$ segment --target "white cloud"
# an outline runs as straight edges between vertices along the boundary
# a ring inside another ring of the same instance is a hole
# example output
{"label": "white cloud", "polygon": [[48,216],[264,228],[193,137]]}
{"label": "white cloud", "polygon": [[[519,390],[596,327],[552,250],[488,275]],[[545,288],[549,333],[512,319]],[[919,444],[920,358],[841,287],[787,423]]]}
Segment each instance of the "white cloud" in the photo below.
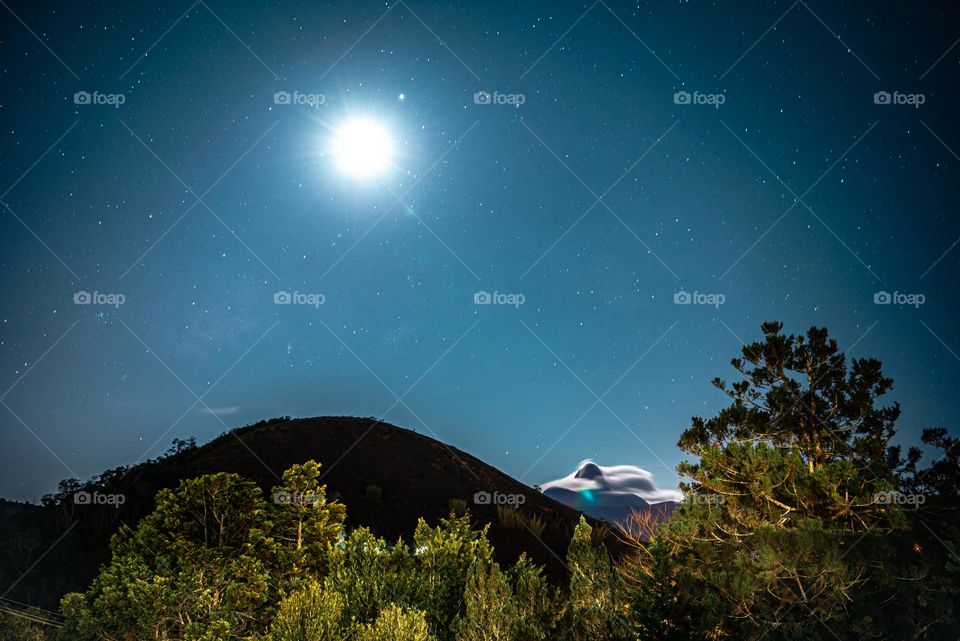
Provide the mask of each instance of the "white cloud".
{"label": "white cloud", "polygon": [[579,464],[574,472],[563,478],[539,485],[542,491],[554,488],[578,493],[588,490],[604,503],[615,502],[619,499],[627,499],[632,496],[641,498],[648,503],[654,504],[666,501],[680,502],[683,496],[679,489],[662,489],[657,487],[652,473],[641,468],[629,465],[601,466],[588,458]]}

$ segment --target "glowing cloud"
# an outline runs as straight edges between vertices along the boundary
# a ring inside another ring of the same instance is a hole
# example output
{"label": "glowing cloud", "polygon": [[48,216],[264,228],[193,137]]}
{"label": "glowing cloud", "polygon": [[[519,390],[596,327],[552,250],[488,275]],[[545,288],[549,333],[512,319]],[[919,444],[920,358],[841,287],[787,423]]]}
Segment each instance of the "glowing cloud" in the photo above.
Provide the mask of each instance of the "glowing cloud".
{"label": "glowing cloud", "polygon": [[652,473],[638,467],[629,465],[601,466],[587,458],[579,464],[574,472],[566,477],[539,485],[545,493],[550,489],[576,492],[586,500],[607,504],[617,503],[619,499],[627,499],[637,496],[647,503],[652,504],[668,501],[680,502],[684,496],[678,489],[661,489],[656,486]]}

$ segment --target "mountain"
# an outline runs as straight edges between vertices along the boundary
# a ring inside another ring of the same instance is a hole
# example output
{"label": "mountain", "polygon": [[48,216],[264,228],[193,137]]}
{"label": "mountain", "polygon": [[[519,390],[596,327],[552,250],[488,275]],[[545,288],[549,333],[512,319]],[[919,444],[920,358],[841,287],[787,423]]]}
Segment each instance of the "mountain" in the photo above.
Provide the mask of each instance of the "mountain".
{"label": "mountain", "polygon": [[[201,447],[179,440],[165,456],[133,466],[110,470],[85,483],[74,480],[61,482],[59,493],[45,497],[42,506],[0,500],[0,586],[13,586],[7,597],[43,607],[54,608],[65,592],[84,590],[109,556],[109,538],[122,524],[132,527],[153,508],[155,494],[162,488],[175,487],[181,480],[215,472],[234,472],[254,481],[266,492],[279,483],[278,476],[291,465],[312,459],[321,462],[328,496],[347,505],[347,527],[365,526],[390,541],[411,535],[420,517],[433,524],[450,513],[451,507],[468,508],[475,527],[490,526],[489,537],[501,562],[510,564],[523,552],[545,567],[547,575],[558,583],[564,579],[563,557],[580,512],[526,485],[465,452],[415,432],[370,418],[332,417],[297,419],[287,417],[269,420],[228,432]],[[508,502],[526,519],[536,517],[545,523],[539,537],[509,514]],[[75,499],[78,492],[95,498],[84,504]],[[607,545],[616,553],[619,543],[610,536]],[[123,496],[108,503],[95,497]]]}
{"label": "mountain", "polygon": [[543,484],[539,487],[544,495],[596,519],[606,521],[612,525],[629,527],[632,514],[647,514],[658,522],[669,518],[683,496],[678,490],[658,489],[650,472],[634,466],[623,465],[603,467],[588,459],[581,462],[575,471],[563,478]]}

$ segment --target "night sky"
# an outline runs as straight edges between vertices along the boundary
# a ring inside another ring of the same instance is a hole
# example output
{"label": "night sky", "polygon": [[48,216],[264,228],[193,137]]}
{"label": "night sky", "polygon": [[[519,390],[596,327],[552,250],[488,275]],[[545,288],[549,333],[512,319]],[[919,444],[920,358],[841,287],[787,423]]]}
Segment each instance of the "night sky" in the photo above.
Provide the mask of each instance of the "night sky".
{"label": "night sky", "polygon": [[[881,358],[902,405],[901,442],[914,442],[923,427],[960,425],[960,363],[958,219],[960,20],[940,3],[612,3],[283,2],[47,3],[4,0],[0,9],[0,200],[0,301],[0,497],[36,500],[63,478],[87,476],[162,453],[176,437],[196,436],[201,444],[225,430],[269,417],[342,414],[378,417],[450,443],[533,485],[568,474],[582,458],[651,470],[662,487],[676,486],[677,440],[692,415],[710,415],[726,403],[709,379],[733,374],[728,362],[767,320],[782,320],[791,333],[824,324],[850,356]],[[387,131],[395,151],[385,172],[364,180],[345,173],[331,150],[336,133],[359,117]],[[291,304],[274,304],[277,292],[298,293]],[[891,304],[875,304],[877,292],[890,292]]]}

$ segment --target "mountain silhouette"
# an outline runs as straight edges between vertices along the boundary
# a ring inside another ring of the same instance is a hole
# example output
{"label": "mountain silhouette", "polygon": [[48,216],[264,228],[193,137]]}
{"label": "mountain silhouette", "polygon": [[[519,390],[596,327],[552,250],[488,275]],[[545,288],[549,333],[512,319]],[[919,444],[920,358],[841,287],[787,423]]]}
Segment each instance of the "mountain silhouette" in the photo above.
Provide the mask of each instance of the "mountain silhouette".
{"label": "mountain silhouette", "polygon": [[[489,538],[501,563],[511,563],[523,552],[545,568],[547,576],[559,583],[565,579],[564,557],[569,540],[580,513],[461,450],[423,435],[371,418],[343,417],[292,418],[283,417],[232,430],[199,447],[181,442],[165,456],[132,466],[110,470],[85,483],[74,480],[61,482],[59,493],[45,497],[42,506],[0,500],[0,517],[5,525],[0,535],[0,585],[15,587],[7,596],[25,603],[54,608],[65,592],[84,590],[109,556],[109,537],[123,525],[132,527],[153,508],[157,490],[176,486],[181,480],[215,472],[237,473],[256,482],[268,494],[286,468],[310,459],[320,462],[328,496],[347,505],[347,527],[365,526],[391,542],[402,536],[409,539],[420,517],[432,525],[455,509],[468,509],[475,528],[489,527]],[[77,503],[76,493],[124,496],[122,504]],[[503,515],[508,510],[543,521],[539,532]],[[620,544],[610,536],[607,544],[614,552]]]}

